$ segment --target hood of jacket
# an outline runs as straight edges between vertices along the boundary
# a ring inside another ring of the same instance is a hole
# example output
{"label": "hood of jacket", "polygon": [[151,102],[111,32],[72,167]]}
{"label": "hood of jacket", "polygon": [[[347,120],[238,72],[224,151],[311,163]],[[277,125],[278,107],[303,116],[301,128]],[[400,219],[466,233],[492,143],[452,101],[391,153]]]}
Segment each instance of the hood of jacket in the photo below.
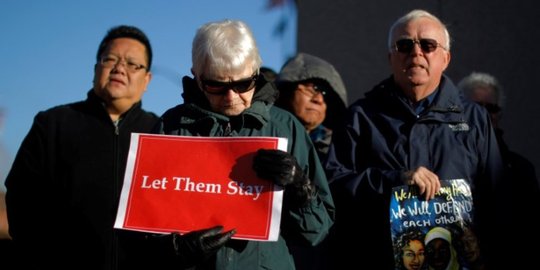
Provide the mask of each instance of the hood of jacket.
{"label": "hood of jacket", "polygon": [[320,79],[326,81],[332,89],[329,89],[336,93],[343,105],[343,106],[347,106],[347,92],[341,77],[332,64],[318,57],[305,53],[298,53],[296,56],[287,61],[281,70],[276,80],[276,84],[285,83],[294,83],[311,79]]}

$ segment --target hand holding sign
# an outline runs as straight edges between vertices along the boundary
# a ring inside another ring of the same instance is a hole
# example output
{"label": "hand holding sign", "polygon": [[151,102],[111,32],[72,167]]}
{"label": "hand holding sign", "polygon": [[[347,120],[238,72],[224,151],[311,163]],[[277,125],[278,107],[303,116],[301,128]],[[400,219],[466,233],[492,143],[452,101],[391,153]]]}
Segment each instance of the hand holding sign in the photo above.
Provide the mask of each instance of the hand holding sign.
{"label": "hand holding sign", "polygon": [[222,233],[223,226],[216,226],[211,228],[193,231],[182,235],[176,232],[164,235],[150,235],[146,236],[150,250],[156,254],[160,260],[174,260],[174,264],[183,269],[192,267],[200,263],[205,261],[212,256],[224,245],[229,241],[236,231],[232,230]]}
{"label": "hand holding sign", "polygon": [[287,198],[292,200],[295,206],[303,206],[315,197],[316,191],[315,187],[308,177],[304,173],[302,169],[295,159],[295,157],[286,152],[280,150],[260,149],[254,158],[253,164],[253,168],[256,172],[258,177],[265,179],[271,180],[276,184],[287,188],[285,192]]}
{"label": "hand holding sign", "polygon": [[216,253],[224,244],[228,242],[235,233],[234,229],[227,232],[221,233],[223,226],[217,226],[212,228],[190,232],[184,235],[180,235],[176,233],[173,234],[174,238],[174,245],[177,257],[180,259],[183,267],[190,267],[195,265],[199,262],[204,261]]}
{"label": "hand holding sign", "polygon": [[226,230],[235,229],[234,239],[243,239],[261,241],[277,241],[279,234],[283,189],[278,187],[274,183],[258,177],[252,168],[253,158],[258,149],[286,149],[287,140],[283,138],[269,137],[205,137],[177,136],[133,133],[130,148],[130,154],[128,160],[115,228],[170,234],[175,232],[186,233],[220,225]]}

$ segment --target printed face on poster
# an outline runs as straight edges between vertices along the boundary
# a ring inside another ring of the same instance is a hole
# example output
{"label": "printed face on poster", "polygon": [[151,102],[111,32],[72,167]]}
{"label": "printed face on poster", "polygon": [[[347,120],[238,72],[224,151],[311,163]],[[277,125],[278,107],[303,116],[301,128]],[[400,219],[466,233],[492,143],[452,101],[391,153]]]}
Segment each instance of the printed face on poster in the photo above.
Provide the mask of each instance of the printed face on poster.
{"label": "printed face on poster", "polygon": [[390,202],[390,215],[391,235],[393,244],[396,269],[475,269],[474,266],[483,264],[473,221],[474,210],[473,199],[469,182],[465,179],[450,179],[448,180],[440,180],[441,186],[434,198],[426,201],[421,197],[417,186],[398,186],[393,188],[392,196]]}
{"label": "printed face on poster", "polygon": [[278,239],[283,190],[268,180],[258,178],[252,167],[253,157],[258,149],[278,149],[286,151],[287,140],[283,138],[265,137],[192,137],[133,133],[130,148],[115,228],[157,233],[179,232],[184,233],[220,225],[224,226],[224,230],[236,229],[237,232],[233,238],[260,241],[275,241]]}

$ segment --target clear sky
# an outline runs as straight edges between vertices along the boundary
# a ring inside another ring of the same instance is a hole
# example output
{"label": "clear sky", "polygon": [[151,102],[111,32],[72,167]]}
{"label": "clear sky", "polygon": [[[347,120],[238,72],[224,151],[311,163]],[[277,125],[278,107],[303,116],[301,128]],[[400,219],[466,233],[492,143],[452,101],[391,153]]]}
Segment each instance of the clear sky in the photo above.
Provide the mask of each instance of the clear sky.
{"label": "clear sky", "polygon": [[[54,106],[86,99],[86,92],[92,87],[93,71],[97,47],[109,28],[122,24],[134,25],[142,29],[149,37],[153,48],[154,56],[152,67],[153,78],[143,98],[143,107],[160,115],[167,109],[182,102],[180,80],[183,75],[190,75],[191,61],[191,42],[197,28],[207,22],[228,18],[243,20],[252,28],[265,66],[270,67],[277,71],[289,56],[296,52],[296,10],[292,5],[271,9],[266,8],[270,0],[74,0],[0,0],[0,111],[0,185],[3,181],[7,168],[28,131],[36,113]],[[283,20],[287,21],[287,28],[281,36],[275,33]]]}

